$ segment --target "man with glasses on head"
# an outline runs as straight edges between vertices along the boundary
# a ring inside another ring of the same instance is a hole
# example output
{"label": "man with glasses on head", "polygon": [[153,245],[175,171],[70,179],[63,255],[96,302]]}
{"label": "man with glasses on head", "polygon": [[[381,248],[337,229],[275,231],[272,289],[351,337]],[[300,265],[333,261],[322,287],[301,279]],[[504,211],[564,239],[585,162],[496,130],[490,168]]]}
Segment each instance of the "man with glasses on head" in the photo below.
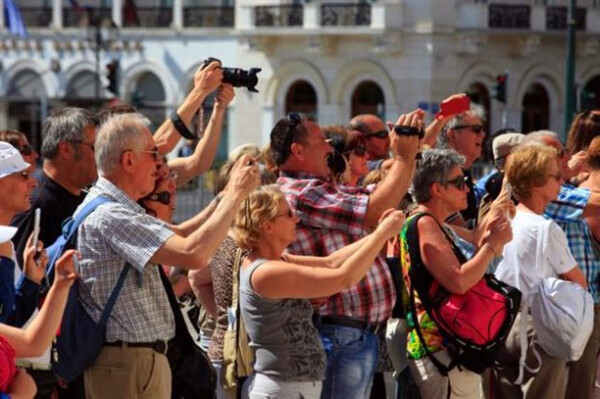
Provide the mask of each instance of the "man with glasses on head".
{"label": "man with glasses on head", "polygon": [[463,155],[466,159],[463,169],[469,191],[467,195],[467,201],[468,205],[466,209],[450,217],[447,221],[449,223],[462,226],[469,228],[473,228],[477,225],[478,207],[480,198],[477,197],[470,169],[474,162],[481,156],[486,133],[483,123],[485,116],[485,112],[483,108],[477,105],[471,105],[471,109],[455,116],[446,124],[438,138],[438,146],[450,148]]}
{"label": "man with glasses on head", "polygon": [[[421,143],[418,136],[399,135],[392,131],[388,139],[393,155],[388,174],[375,189],[339,186],[331,180],[327,159],[333,151],[320,128],[314,121],[300,115],[293,113],[277,122],[270,134],[270,153],[280,172],[278,183],[299,219],[297,227],[297,239],[288,249],[291,254],[314,256],[325,256],[364,237],[370,229],[375,227],[384,211],[398,206],[411,183],[416,164],[415,159]],[[348,399],[369,397],[378,359],[378,340],[376,333],[391,315],[396,296],[392,278],[384,260],[379,256],[364,279],[355,286],[349,288],[320,302],[315,321],[316,326],[320,332],[328,363],[322,393],[323,398],[341,398]],[[421,128],[423,113],[418,110],[398,118],[397,126]]]}

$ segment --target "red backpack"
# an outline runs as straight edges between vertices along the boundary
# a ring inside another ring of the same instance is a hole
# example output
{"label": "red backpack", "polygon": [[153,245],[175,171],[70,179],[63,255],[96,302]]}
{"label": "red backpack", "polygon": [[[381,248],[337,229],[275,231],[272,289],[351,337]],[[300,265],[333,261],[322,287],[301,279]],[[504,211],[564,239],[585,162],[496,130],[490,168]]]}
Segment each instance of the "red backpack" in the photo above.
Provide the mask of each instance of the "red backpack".
{"label": "red backpack", "polygon": [[[418,322],[415,322],[414,328],[428,356],[443,376],[456,365],[461,365],[476,373],[480,373],[492,366],[512,327],[521,302],[521,291],[498,280],[491,274],[484,275],[482,279],[464,294],[452,294],[434,279],[423,263],[420,252],[417,222],[423,216],[434,217],[425,213],[419,213],[408,219],[401,232],[401,246],[403,263],[410,263],[409,273],[410,283],[406,288],[410,299],[409,310],[416,315],[415,290],[429,316],[436,324],[445,341],[445,345],[453,360],[447,367],[437,360],[435,356],[427,350]],[[467,262],[466,258],[442,226],[438,223],[452,247],[455,255],[461,264]]]}

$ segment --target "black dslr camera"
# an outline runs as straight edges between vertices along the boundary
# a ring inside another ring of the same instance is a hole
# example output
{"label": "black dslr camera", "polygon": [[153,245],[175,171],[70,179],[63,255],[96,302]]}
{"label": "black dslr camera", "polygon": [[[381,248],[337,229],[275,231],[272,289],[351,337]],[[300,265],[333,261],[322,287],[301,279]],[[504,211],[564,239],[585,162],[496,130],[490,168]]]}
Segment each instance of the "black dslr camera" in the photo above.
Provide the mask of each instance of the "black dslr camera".
{"label": "black dslr camera", "polygon": [[[230,84],[235,87],[246,87],[251,92],[259,93],[255,88],[258,81],[257,73],[261,71],[261,68],[251,68],[247,71],[240,68],[234,68],[222,67],[223,73],[223,83]],[[222,62],[214,57],[210,57],[202,62],[202,69],[204,68],[212,62],[216,61],[220,63]]]}

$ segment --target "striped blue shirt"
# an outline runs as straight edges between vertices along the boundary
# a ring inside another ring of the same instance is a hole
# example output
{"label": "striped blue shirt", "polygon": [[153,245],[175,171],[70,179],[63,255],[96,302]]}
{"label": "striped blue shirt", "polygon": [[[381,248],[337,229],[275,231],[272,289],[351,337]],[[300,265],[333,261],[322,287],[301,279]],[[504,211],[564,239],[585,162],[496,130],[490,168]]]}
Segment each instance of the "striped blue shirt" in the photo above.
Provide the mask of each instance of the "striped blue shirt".
{"label": "striped blue shirt", "polygon": [[567,237],[569,247],[578,265],[585,275],[588,285],[588,289],[594,298],[595,303],[600,303],[600,287],[599,283],[600,273],[600,261],[593,249],[593,237],[588,225],[582,216],[583,212],[589,201],[590,193],[589,189],[578,188],[568,185],[563,185],[559,193],[557,200],[549,204],[545,211],[545,216],[555,221],[564,231]]}

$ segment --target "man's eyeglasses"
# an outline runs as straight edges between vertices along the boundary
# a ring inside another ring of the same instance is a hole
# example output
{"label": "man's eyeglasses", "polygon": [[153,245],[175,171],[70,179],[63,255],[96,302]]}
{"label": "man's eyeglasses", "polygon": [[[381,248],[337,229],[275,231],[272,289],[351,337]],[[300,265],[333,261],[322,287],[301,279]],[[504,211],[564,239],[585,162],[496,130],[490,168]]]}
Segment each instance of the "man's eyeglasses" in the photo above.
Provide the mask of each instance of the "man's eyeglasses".
{"label": "man's eyeglasses", "polygon": [[381,130],[370,134],[366,136],[366,138],[370,138],[375,137],[380,139],[384,139],[390,136],[387,130]]}
{"label": "man's eyeglasses", "polygon": [[483,126],[481,125],[476,125],[470,124],[472,125],[458,125],[452,128],[455,130],[470,129],[476,134],[478,134],[484,131],[485,130]]}
{"label": "man's eyeglasses", "polygon": [[30,144],[26,144],[20,148],[19,151],[23,156],[27,156],[31,155],[34,151],[33,148]]}
{"label": "man's eyeglasses", "polygon": [[465,189],[466,185],[466,181],[467,177],[461,175],[455,179],[446,181],[444,185],[450,185],[455,187],[459,190],[462,191]]}
{"label": "man's eyeglasses", "polygon": [[145,199],[149,201],[155,201],[161,203],[165,205],[169,205],[171,201],[171,193],[166,191],[163,192],[150,194]]}
{"label": "man's eyeglasses", "polygon": [[123,153],[130,151],[138,153],[147,153],[151,154],[153,159],[155,162],[159,160],[160,158],[160,154],[157,148],[156,147],[152,150],[134,150],[132,149],[124,150]]}
{"label": "man's eyeglasses", "polygon": [[30,175],[30,174],[27,170],[23,170],[25,171],[17,172],[13,174],[12,175],[21,177],[22,179],[27,181],[29,179]]}
{"label": "man's eyeglasses", "polygon": [[83,145],[84,146],[88,146],[91,150],[93,153],[95,150],[95,144],[93,143],[87,143],[81,140],[66,140],[69,142],[75,144]]}

